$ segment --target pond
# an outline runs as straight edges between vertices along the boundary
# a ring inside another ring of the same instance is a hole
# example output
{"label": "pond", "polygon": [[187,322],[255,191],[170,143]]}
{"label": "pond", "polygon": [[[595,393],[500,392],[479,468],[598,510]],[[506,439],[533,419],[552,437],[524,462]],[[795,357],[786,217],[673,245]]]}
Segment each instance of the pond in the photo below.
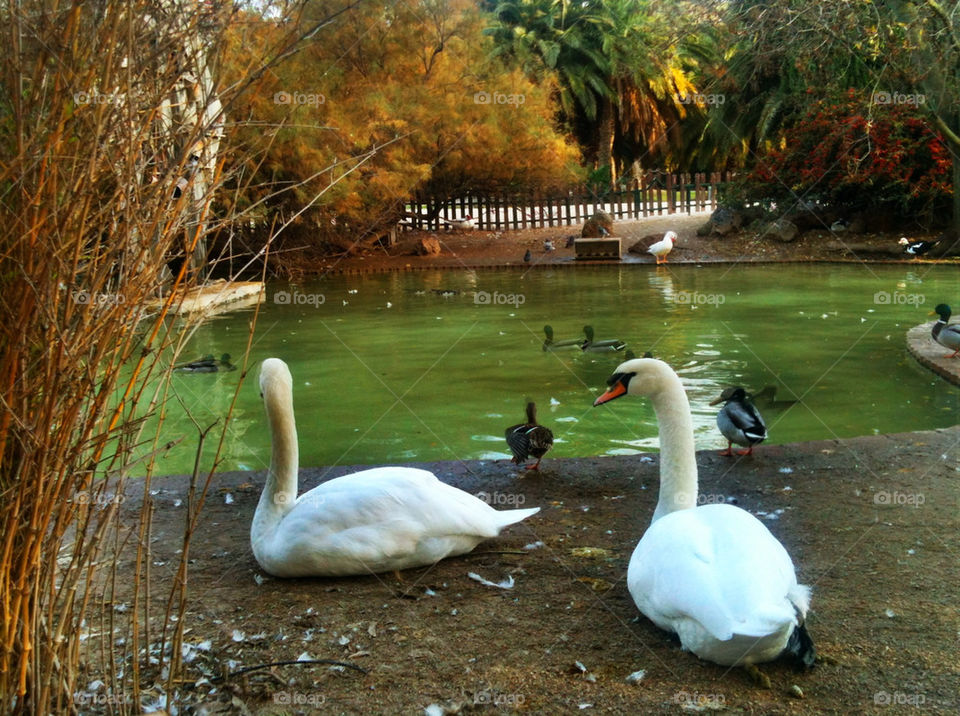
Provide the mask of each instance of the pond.
{"label": "pond", "polygon": [[[302,466],[509,458],[503,430],[522,421],[527,398],[537,402],[540,421],[554,431],[555,445],[548,457],[630,454],[656,447],[656,419],[648,401],[631,399],[594,409],[590,405],[625,354],[542,350],[544,324],[553,326],[556,340],[581,336],[584,324],[593,325],[598,340],[620,338],[640,357],[646,350],[674,366],[686,386],[693,410],[697,449],[724,447],[710,402],[727,385],[742,385],[752,392],[774,385],[778,400],[799,400],[795,404],[761,408],[769,427],[769,444],[947,427],[957,423],[958,391],[915,363],[904,349],[904,334],[941,302],[960,304],[956,267],[774,264],[770,265],[588,266],[528,269],[454,270],[333,277],[301,285],[269,284],[253,341],[251,374],[243,387],[226,437],[221,470],[265,469],[269,461],[269,437],[256,379],[258,361],[275,355],[291,366]],[[175,375],[173,388],[181,401],[169,401],[163,439],[186,438],[157,464],[162,475],[191,472],[197,432],[189,415],[203,426],[227,414],[240,374],[236,372]],[[198,329],[184,357],[228,353],[239,359],[246,344],[252,308],[211,319]]]}

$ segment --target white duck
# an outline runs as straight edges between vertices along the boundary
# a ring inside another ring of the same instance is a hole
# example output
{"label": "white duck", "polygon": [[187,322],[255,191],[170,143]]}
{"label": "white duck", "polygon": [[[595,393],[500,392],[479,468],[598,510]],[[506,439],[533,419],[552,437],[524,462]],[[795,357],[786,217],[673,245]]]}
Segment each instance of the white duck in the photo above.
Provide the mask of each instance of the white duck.
{"label": "white duck", "polygon": [[769,680],[753,665],[774,659],[786,652],[812,667],[815,657],[813,644],[803,624],[810,602],[810,588],[797,582],[794,567],[785,549],[759,520],[740,508],[727,504],[697,505],[698,481],[690,407],[679,378],[667,364],[655,359],[637,359],[621,364],[608,382],[609,389],[594,402],[596,406],[627,394],[650,397],[658,419],[661,456],[659,500],[651,523],[632,555],[627,572],[627,586],[638,608],[659,627],[678,635],[683,647],[704,659],[723,665],[744,665],[757,681],[769,686]]}
{"label": "white duck", "polygon": [[538,512],[539,508],[495,510],[477,497],[439,481],[432,473],[419,469],[400,467],[375,468],[330,480],[297,497],[298,471],[298,443],[293,409],[291,373],[284,361],[269,357],[261,366],[259,381],[272,438],[272,457],[267,479],[251,525],[251,544],[256,560],[265,571],[279,577],[360,575],[430,565],[446,557],[467,553],[484,540],[495,537],[504,528]]}
{"label": "white duck", "polygon": [[667,255],[671,252],[678,237],[676,233],[672,231],[667,231],[661,240],[651,245],[646,251],[654,256],[657,264],[663,263],[667,263]]}
{"label": "white duck", "polygon": [[476,228],[477,224],[476,220],[469,214],[466,214],[463,218],[452,220],[441,219],[442,222],[452,228],[460,230],[471,230]]}

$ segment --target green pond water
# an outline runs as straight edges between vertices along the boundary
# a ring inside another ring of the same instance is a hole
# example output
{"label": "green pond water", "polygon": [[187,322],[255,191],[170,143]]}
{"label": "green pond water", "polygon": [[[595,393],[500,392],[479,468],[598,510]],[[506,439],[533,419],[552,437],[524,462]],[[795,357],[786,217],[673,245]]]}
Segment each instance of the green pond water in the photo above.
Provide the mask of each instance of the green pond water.
{"label": "green pond water", "polygon": [[[415,272],[335,277],[298,285],[270,284],[253,339],[251,375],[242,388],[225,440],[221,470],[266,469],[271,447],[256,378],[259,362],[268,356],[283,358],[292,370],[302,466],[442,460],[509,458],[503,430],[523,419],[525,399],[537,401],[540,421],[554,431],[555,445],[549,457],[631,454],[657,447],[655,416],[648,401],[626,398],[596,409],[591,407],[624,353],[543,352],[543,324],[553,325],[556,340],[580,336],[584,324],[594,325],[597,339],[620,338],[639,356],[648,350],[675,367],[686,386],[693,410],[697,448],[724,448],[710,403],[727,385],[742,385],[752,391],[776,385],[779,399],[803,399],[790,407],[764,408],[771,444],[946,427],[956,423],[959,391],[916,364],[905,351],[905,331],[928,318],[933,305],[944,301],[960,308],[960,280],[955,267],[830,265],[743,265],[700,267],[685,265],[656,269],[651,266],[583,266],[555,269]],[[186,436],[156,467],[165,475],[191,472],[197,440],[192,418],[203,426],[226,414],[241,375],[239,371],[208,374],[176,374],[163,431],[164,440]],[[212,319],[198,329],[183,357],[230,353],[237,359],[244,353],[252,308]]]}

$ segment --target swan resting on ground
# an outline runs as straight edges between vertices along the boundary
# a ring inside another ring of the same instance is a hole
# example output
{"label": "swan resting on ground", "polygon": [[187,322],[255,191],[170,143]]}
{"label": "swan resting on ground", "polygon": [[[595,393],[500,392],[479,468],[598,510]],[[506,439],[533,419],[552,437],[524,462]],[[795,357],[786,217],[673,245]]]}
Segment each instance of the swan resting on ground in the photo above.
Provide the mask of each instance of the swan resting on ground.
{"label": "swan resting on ground", "polygon": [[468,553],[484,540],[497,536],[504,528],[538,512],[539,508],[495,510],[477,497],[442,482],[426,470],[402,467],[380,467],[332,479],[297,497],[298,473],[298,443],[293,409],[291,373],[284,361],[270,357],[261,365],[259,381],[272,439],[272,458],[266,482],[251,525],[251,547],[259,566],[276,577],[293,577],[361,575],[430,565],[446,557]]}
{"label": "swan resting on ground", "polygon": [[594,402],[596,406],[627,394],[650,397],[658,418],[661,456],[659,497],[653,519],[631,557],[627,574],[628,588],[640,611],[660,628],[678,634],[683,648],[720,665],[745,665],[753,677],[768,686],[770,680],[756,670],[755,664],[770,661],[787,652],[809,668],[815,661],[815,649],[803,623],[810,603],[810,588],[797,582],[793,563],[783,546],[755,516],[730,504],[697,505],[698,481],[690,406],[679,378],[666,363],[653,359],[638,359],[622,363],[608,382],[609,389]]}

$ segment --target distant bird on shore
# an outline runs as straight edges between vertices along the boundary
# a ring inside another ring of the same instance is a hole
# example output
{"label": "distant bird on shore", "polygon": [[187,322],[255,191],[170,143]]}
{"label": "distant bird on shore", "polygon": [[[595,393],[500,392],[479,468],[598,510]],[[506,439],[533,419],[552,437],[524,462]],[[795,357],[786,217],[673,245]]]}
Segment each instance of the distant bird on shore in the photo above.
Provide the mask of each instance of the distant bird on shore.
{"label": "distant bird on shore", "polygon": [[618,339],[607,339],[598,341],[594,340],[594,328],[590,325],[584,325],[583,330],[587,340],[581,345],[581,350],[585,352],[617,352],[625,349],[627,344],[623,341]]}
{"label": "distant bird on shore", "polygon": [[552,240],[546,239],[543,244],[544,250],[547,252],[551,252],[555,250],[554,244],[553,244]]}
{"label": "distant bird on shore", "polygon": [[581,348],[586,341],[580,338],[566,339],[559,341],[555,341],[552,326],[546,324],[544,327],[545,339],[542,348],[545,351],[549,351],[561,349],[577,348]]}
{"label": "distant bird on shore", "polygon": [[523,258],[524,262],[528,262],[527,263],[531,262],[532,258],[532,254],[531,250],[527,249],[525,253]]}
{"label": "distant bird on shore", "polygon": [[759,412],[750,401],[742,387],[731,387],[724,390],[719,398],[711,401],[710,406],[723,402],[724,406],[717,415],[717,425],[723,435],[728,441],[728,448],[718,454],[725,456],[733,456],[732,443],[749,448],[744,451],[737,451],[741,455],[752,454],[752,448],[766,439],[767,435],[765,423]]}
{"label": "distant bird on shore", "polygon": [[536,416],[536,404],[532,401],[528,401],[526,407],[526,422],[508,428],[505,432],[506,441],[513,454],[512,462],[519,465],[532,456],[537,459],[536,464],[525,466],[529,470],[538,470],[540,462],[553,443],[553,434],[549,429],[537,423]]}
{"label": "distant bird on shore", "polygon": [[931,241],[911,241],[905,237],[901,237],[898,242],[899,245],[904,246],[904,253],[914,256],[919,256],[925,254],[939,244],[941,240]]}
{"label": "distant bird on shore", "polygon": [[566,238],[565,244],[565,248],[573,248],[578,237],[575,235],[571,235]]}
{"label": "distant bird on shore", "polygon": [[475,219],[471,215],[467,214],[461,219],[452,220],[440,219],[440,221],[452,228],[460,230],[471,230],[476,228],[477,224]]}
{"label": "distant bird on shore", "polygon": [[955,352],[944,357],[955,358],[960,352],[960,324],[948,324],[951,314],[951,307],[945,304],[940,304],[935,307],[934,312],[939,317],[932,327],[931,335],[934,340],[941,345]]}
{"label": "distant bird on shore", "polygon": [[222,371],[233,371],[237,367],[231,363],[231,358],[230,354],[224,353],[219,359],[215,358],[212,354],[208,354],[199,359],[192,361],[179,364],[174,367],[174,370],[181,372],[196,373],[210,373]]}
{"label": "distant bird on shore", "polygon": [[609,236],[610,232],[602,225],[598,225],[598,228],[601,235],[601,239],[603,237]]}
{"label": "distant bird on shore", "polygon": [[674,244],[678,237],[676,233],[672,231],[667,231],[662,240],[655,243],[648,248],[647,252],[655,257],[657,264],[666,263],[668,254],[673,250]]}

